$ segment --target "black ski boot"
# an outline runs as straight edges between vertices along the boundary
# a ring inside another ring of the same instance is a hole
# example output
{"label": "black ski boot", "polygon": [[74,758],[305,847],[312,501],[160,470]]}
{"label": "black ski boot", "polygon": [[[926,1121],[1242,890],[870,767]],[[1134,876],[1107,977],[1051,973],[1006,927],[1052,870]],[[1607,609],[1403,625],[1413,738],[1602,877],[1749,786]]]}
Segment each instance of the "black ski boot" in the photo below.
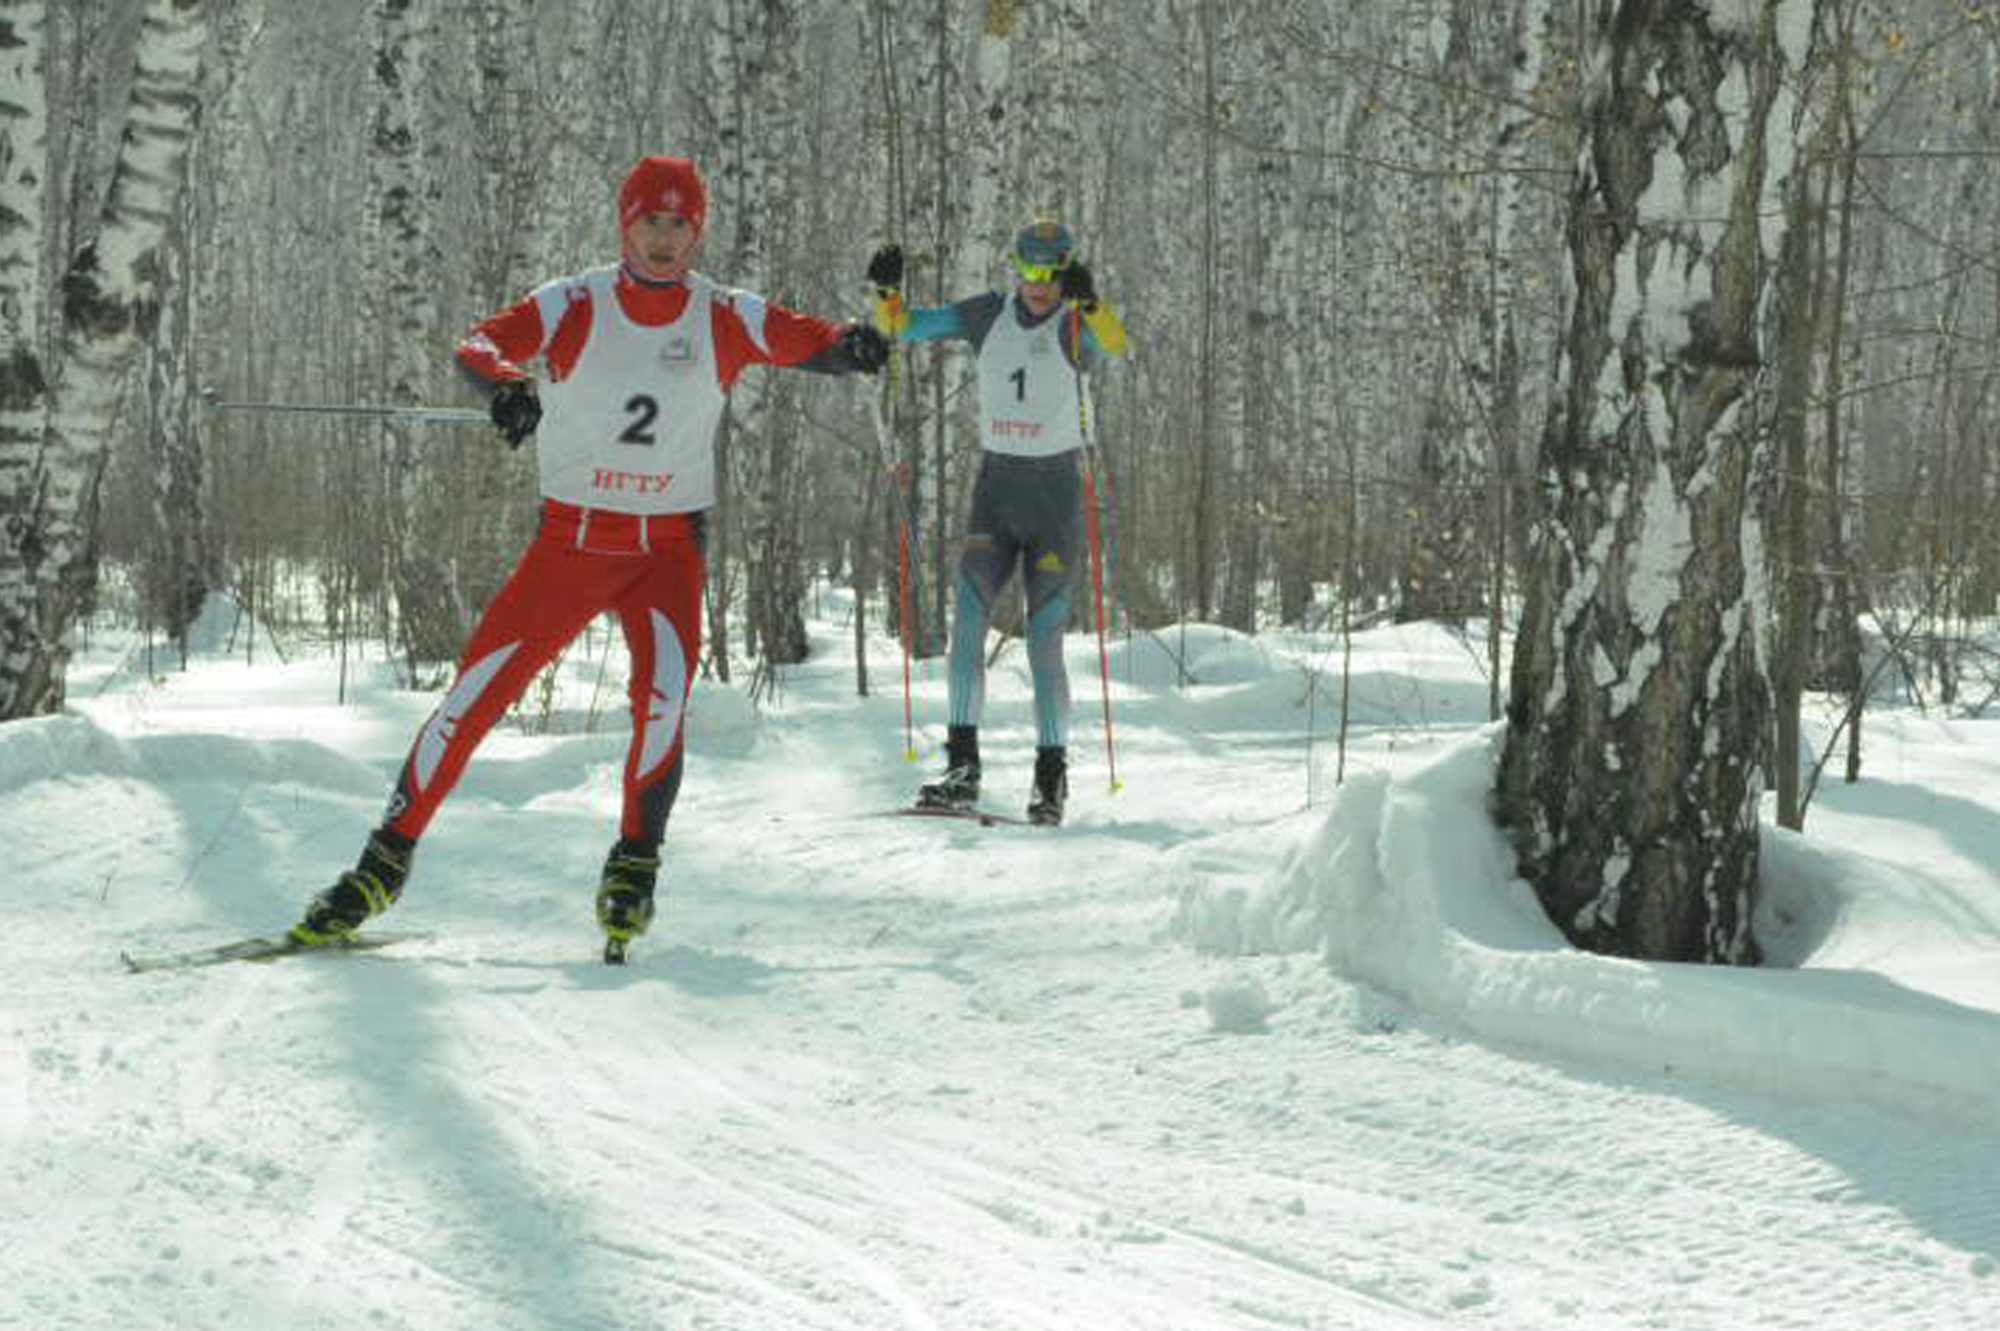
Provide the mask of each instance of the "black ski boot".
{"label": "black ski boot", "polygon": [[1033,796],[1027,808],[1027,816],[1033,824],[1049,826],[1061,825],[1067,793],[1066,768],[1066,750],[1062,745],[1037,748]]}
{"label": "black ski boot", "polygon": [[623,964],[630,941],[645,933],[655,914],[654,892],[660,863],[657,846],[620,840],[607,857],[596,899],[596,917],[607,938],[604,959],[610,964]]}
{"label": "black ski boot", "polygon": [[289,931],[290,938],[305,947],[335,945],[350,936],[369,919],[385,911],[399,899],[409,870],[416,843],[385,828],[378,828],[370,836],[355,869],[342,873],[333,885],[317,895],[308,906],[304,920]]}
{"label": "black ski boot", "polygon": [[975,806],[979,796],[981,773],[977,727],[967,725],[951,725],[948,730],[946,745],[947,769],[940,780],[920,786],[917,802],[918,808],[966,810]]}

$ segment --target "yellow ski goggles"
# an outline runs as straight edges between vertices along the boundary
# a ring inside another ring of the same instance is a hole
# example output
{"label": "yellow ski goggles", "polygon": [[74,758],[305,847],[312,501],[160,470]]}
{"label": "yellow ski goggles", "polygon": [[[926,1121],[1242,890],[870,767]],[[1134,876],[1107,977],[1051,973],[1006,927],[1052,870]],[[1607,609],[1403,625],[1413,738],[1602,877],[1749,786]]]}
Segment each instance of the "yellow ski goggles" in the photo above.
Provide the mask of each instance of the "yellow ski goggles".
{"label": "yellow ski goggles", "polygon": [[1033,263],[1017,255],[1013,259],[1015,267],[1023,280],[1030,283],[1047,283],[1055,281],[1064,264]]}

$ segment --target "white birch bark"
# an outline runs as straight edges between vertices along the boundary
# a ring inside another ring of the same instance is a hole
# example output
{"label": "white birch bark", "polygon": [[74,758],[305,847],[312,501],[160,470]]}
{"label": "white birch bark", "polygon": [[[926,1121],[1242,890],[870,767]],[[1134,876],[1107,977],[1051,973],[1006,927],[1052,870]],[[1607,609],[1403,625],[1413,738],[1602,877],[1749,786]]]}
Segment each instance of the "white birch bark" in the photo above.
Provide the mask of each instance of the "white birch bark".
{"label": "white birch bark", "polygon": [[145,413],[135,422],[150,462],[150,533],[138,557],[136,574],[149,624],[157,625],[180,646],[184,663],[187,631],[200,612],[210,586],[203,459],[196,434],[192,328],[195,250],[192,201],[195,190],[184,190],[173,242],[160,247],[162,290],[156,305],[157,317],[145,347]]}
{"label": "white birch bark", "polygon": [[[776,300],[786,244],[795,242],[799,212],[790,178],[803,147],[799,130],[805,91],[802,71],[800,10],[793,0],[718,0],[705,41],[714,159],[707,170],[711,196],[707,253],[721,282]],[[729,614],[740,579],[748,639],[760,663],[758,684],[768,678],[767,667],[801,661],[806,654],[796,456],[799,432],[786,388],[766,371],[752,371],[737,382],[717,441],[725,490],[711,538],[710,654],[723,678],[728,678]]]}
{"label": "white birch bark", "polygon": [[1012,198],[1008,185],[1009,149],[1019,133],[1020,103],[1011,86],[1014,40],[1021,9],[1020,0],[985,0],[976,6],[982,17],[964,90],[970,114],[955,155],[962,171],[965,202],[962,234],[953,238],[949,289],[960,296],[981,290],[991,284],[995,267],[1005,263],[1014,233],[1033,218],[1019,215],[1023,205]]}
{"label": "white birch bark", "polygon": [[1267,146],[1282,139],[1283,131],[1272,112],[1263,58],[1270,53],[1253,6],[1220,4],[1217,58],[1221,99],[1213,112],[1220,117],[1216,168],[1223,187],[1218,233],[1222,241],[1212,257],[1219,310],[1215,418],[1221,472],[1217,507],[1218,621],[1245,634],[1256,632],[1259,581],[1265,565],[1267,517],[1258,499],[1267,461],[1272,404],[1262,396],[1270,386],[1262,358],[1267,343],[1266,320],[1273,315],[1271,232],[1281,207],[1270,179],[1283,168]]}
{"label": "white birch bark", "polygon": [[[958,146],[957,90],[960,80],[957,6],[953,0],[930,0],[907,57],[911,69],[911,120],[916,148],[910,155],[911,197],[918,202],[906,220],[912,234],[905,247],[916,251],[917,267],[906,275],[906,291],[917,304],[959,299],[992,285],[983,275],[970,290],[952,285],[964,277],[957,257],[967,234]],[[919,419],[909,456],[920,546],[910,556],[920,570],[918,581],[930,600],[918,609],[917,655],[928,656],[944,652],[951,613],[958,536],[966,517],[960,481],[969,475],[969,464],[955,467],[970,420],[974,380],[969,369],[949,357],[934,353],[909,358],[902,389],[904,403]]]}
{"label": "white birch bark", "polygon": [[1660,0],[1624,0],[1606,42],[1588,114],[1589,143],[1573,198],[1569,239],[1578,287],[1540,464],[1547,500],[1535,534],[1499,780],[1498,809],[1513,836],[1522,876],[1534,885],[1552,919],[1579,947],[1656,959],[1740,963],[1756,959],[1752,929],[1770,706],[1755,630],[1766,598],[1748,496],[1759,439],[1743,407],[1761,363],[1767,280],[1782,236],[1792,98],[1810,41],[1816,0],[1768,0],[1710,11]]}
{"label": "white birch bark", "polygon": [[19,560],[27,586],[28,614],[7,613],[0,627],[0,720],[47,713],[62,705],[69,633],[91,587],[96,494],[121,394],[138,352],[138,320],[145,304],[157,298],[157,252],[169,227],[195,120],[200,59],[206,24],[199,0],[151,0],[144,12],[125,128],[96,235],[70,259],[63,286],[60,370],[48,399],[48,422],[40,457],[24,480],[10,483],[13,507],[2,565]]}
{"label": "white birch bark", "polygon": [[[375,288],[373,312],[361,336],[380,345],[383,402],[412,407],[427,402],[443,351],[434,295],[440,263],[434,233],[438,190],[426,153],[425,91],[434,18],[432,0],[376,0],[372,15],[374,95],[368,163],[370,202],[377,260],[366,269]],[[389,506],[378,535],[388,550],[407,680],[413,687],[429,682],[427,667],[455,660],[466,632],[466,614],[449,550],[458,514],[443,439],[417,437],[427,427],[389,417],[378,426],[387,461]]]}
{"label": "white birch bark", "polygon": [[[29,538],[33,521],[31,478],[40,453],[48,399],[43,358],[45,301],[42,277],[48,161],[45,5],[42,0],[5,0],[0,5],[0,654],[0,689],[24,667],[17,654],[33,651],[37,638]],[[16,714],[0,695],[0,717]]]}
{"label": "white birch bark", "polygon": [[[810,648],[803,614],[807,592],[801,542],[803,469],[799,457],[804,426],[797,408],[797,381],[782,371],[747,375],[738,387],[751,393],[736,452],[740,496],[754,496],[754,524],[747,530],[749,615],[759,643],[759,683],[772,681],[771,667],[804,662]],[[746,144],[746,220],[754,220],[755,256],[742,285],[772,300],[799,289],[789,278],[804,211],[797,186],[806,145],[800,132],[806,88],[802,71],[800,9],[795,0],[763,0],[750,12],[749,51],[753,71],[754,151]]]}
{"label": "white birch bark", "polygon": [[[706,170],[710,188],[709,220],[703,254],[707,263],[723,282],[755,290],[763,274],[761,218],[750,208],[750,180],[761,174],[752,159],[758,150],[757,142],[746,142],[745,127],[751,123],[756,102],[755,79],[748,74],[749,0],[715,0],[707,38],[707,84],[714,115],[714,157]],[[763,404],[761,386],[745,377],[730,395],[716,441],[721,500],[711,532],[711,627],[708,650],[722,680],[731,679],[732,611],[743,607],[748,621],[755,614],[740,599],[750,532],[760,524],[758,491],[742,492],[736,455],[760,425]],[[754,654],[755,626],[745,622],[743,649]]]}

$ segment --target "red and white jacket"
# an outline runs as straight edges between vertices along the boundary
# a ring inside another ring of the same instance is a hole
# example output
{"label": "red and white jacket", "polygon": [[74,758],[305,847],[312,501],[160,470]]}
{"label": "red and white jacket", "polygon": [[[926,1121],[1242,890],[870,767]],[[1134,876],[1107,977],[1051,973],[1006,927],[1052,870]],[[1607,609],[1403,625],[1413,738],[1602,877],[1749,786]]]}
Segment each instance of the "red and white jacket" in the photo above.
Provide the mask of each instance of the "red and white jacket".
{"label": "red and white jacket", "polygon": [[456,347],[463,368],[491,384],[532,377],[524,364],[540,357],[546,369],[538,390],[544,413],[536,434],[543,495],[579,509],[631,514],[692,513],[713,505],[716,489],[713,439],[727,394],[747,365],[766,364],[837,373],[853,370],[839,343],[847,325],[805,316],[746,292],[721,287],[696,273],[662,285],[641,281],[622,266],[608,266],[548,282],[511,307],[475,326]]}

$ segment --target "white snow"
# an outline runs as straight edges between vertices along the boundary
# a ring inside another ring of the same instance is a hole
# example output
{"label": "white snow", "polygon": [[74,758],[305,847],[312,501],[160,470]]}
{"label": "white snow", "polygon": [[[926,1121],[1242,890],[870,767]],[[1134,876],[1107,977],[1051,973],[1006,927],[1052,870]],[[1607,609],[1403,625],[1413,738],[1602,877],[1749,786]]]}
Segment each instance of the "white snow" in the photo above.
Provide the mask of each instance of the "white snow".
{"label": "white snow", "polygon": [[[1572,953],[1518,881],[1484,807],[1498,735],[1485,721],[1484,645],[1418,626],[1357,639],[1349,779],[1333,796],[1336,642],[1298,633],[1248,641],[1207,626],[1116,645],[1119,796],[1107,794],[1094,641],[1071,642],[1078,715],[1070,824],[1054,832],[883,817],[933,765],[944,707],[939,667],[919,670],[926,764],[905,763],[901,693],[856,700],[838,597],[827,598],[811,662],[765,711],[711,681],[697,687],[687,781],[668,842],[664,914],[627,969],[597,964],[590,892],[615,820],[622,725],[582,730],[608,633],[573,653],[555,708],[495,734],[425,840],[408,896],[384,923],[435,935],[387,952],[127,977],[117,951],[184,947],[280,927],[353,856],[436,695],[402,693],[371,663],[336,706],[336,665],[309,652],[201,655],[188,672],[148,676],[135,643],[99,633],[71,679],[71,714],[0,727],[0,840],[13,864],[0,1069],[0,1327],[782,1331],[1274,1331],[1409,1328],[1948,1331],[2000,1325],[2000,747],[1993,723],[1876,712],[1862,784],[1822,788],[1804,837],[1769,833],[1760,935],[1775,965],[1753,972],[1642,964]],[[995,667],[986,744],[993,804],[1024,801],[1033,735],[1019,650]],[[901,665],[882,642],[873,677],[895,691]]]}

